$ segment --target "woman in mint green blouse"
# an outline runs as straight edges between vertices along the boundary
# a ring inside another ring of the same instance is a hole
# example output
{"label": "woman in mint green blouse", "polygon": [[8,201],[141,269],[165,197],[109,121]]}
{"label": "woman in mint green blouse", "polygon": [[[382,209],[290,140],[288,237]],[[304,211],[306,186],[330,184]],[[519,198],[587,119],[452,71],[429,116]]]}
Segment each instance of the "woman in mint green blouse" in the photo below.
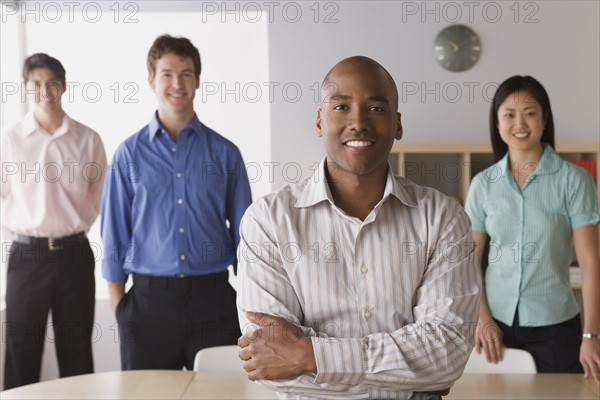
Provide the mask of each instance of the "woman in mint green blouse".
{"label": "woman in mint green blouse", "polygon": [[[482,296],[475,347],[478,352],[483,350],[489,362],[501,361],[503,345],[529,351],[534,357],[538,372],[583,372],[600,382],[600,264],[598,252],[598,201],[593,180],[588,172],[561,159],[554,151],[554,124],[549,98],[543,86],[532,77],[514,76],[501,84],[495,93],[490,112],[490,132],[496,163],[476,176],[471,184],[465,208],[471,219],[474,239],[478,244],[478,255],[481,260],[485,240],[490,237],[488,264],[485,274],[485,292]],[[573,244],[583,278],[584,327],[582,332],[579,310],[570,285],[569,274]]]}

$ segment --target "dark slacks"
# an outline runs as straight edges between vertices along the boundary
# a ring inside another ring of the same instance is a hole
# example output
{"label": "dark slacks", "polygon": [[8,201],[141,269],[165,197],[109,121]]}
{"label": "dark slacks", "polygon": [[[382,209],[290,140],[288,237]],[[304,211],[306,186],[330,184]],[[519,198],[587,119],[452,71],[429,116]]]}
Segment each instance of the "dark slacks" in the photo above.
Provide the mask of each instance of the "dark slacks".
{"label": "dark slacks", "polygon": [[538,372],[557,373],[583,373],[583,368],[579,361],[579,355],[582,338],[581,322],[579,314],[568,320],[558,324],[538,327],[528,326],[519,326],[519,317],[517,312],[512,326],[508,326],[499,321],[495,321],[503,332],[503,340],[506,347],[526,350],[533,355]]}
{"label": "dark slacks", "polygon": [[[87,239],[79,243],[68,244],[61,250],[50,251],[46,246],[12,243],[8,262],[6,302],[6,319],[3,329],[3,338],[6,343],[4,389],[39,382],[42,355],[45,343],[55,344],[60,377],[63,377],[93,372],[93,366],[91,338],[93,326],[95,297],[94,256]],[[47,326],[48,312],[52,310],[52,326]],[[49,332],[47,328],[53,328],[53,334]]]}
{"label": "dark slacks", "polygon": [[119,330],[122,370],[141,369],[181,369],[184,365],[188,370],[192,370],[195,355],[201,348],[235,344],[241,334],[237,315],[235,291],[228,282],[228,272],[207,275],[181,278],[174,278],[134,275],[132,287],[118,305],[116,313]]}

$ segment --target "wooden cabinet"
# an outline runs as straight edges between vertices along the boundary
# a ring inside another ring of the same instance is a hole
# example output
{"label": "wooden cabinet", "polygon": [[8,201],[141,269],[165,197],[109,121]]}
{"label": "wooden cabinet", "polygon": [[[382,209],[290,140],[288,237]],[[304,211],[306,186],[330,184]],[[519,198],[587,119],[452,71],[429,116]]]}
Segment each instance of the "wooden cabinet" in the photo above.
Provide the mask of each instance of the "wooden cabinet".
{"label": "wooden cabinet", "polygon": [[[390,156],[390,160],[395,173],[408,178],[421,185],[433,187],[456,199],[464,205],[472,177],[494,163],[491,144],[443,143],[423,143],[419,144],[398,142],[393,147]],[[568,160],[591,160],[595,162],[595,176],[597,193],[600,198],[600,192],[598,182],[600,178],[600,143],[557,143],[556,150],[561,157]]]}

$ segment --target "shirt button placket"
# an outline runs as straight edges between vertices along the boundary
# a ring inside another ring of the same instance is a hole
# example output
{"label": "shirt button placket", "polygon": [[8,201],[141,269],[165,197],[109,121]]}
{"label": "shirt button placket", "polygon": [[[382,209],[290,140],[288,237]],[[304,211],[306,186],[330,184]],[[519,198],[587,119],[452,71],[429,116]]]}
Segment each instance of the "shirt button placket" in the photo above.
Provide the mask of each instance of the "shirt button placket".
{"label": "shirt button placket", "polygon": [[185,151],[177,151],[177,147],[184,149],[186,148],[186,136],[184,131],[179,135],[178,146],[171,148],[173,154],[174,192],[174,219],[172,222],[176,228],[176,232],[180,233],[175,237],[179,254],[179,274],[186,274],[189,272],[187,266],[189,263],[189,256],[185,226],[186,216],[186,192],[184,175],[185,169]]}
{"label": "shirt button placket", "polygon": [[[524,222],[525,214],[525,199],[522,190],[519,196],[520,208],[519,212],[520,212],[520,227],[519,243],[516,244],[515,248],[518,265],[518,273],[519,271],[518,279],[516,283],[516,291],[518,299],[520,299],[520,288],[523,277],[523,253],[525,235],[524,228],[525,220]],[[517,309],[519,303],[517,301]]]}

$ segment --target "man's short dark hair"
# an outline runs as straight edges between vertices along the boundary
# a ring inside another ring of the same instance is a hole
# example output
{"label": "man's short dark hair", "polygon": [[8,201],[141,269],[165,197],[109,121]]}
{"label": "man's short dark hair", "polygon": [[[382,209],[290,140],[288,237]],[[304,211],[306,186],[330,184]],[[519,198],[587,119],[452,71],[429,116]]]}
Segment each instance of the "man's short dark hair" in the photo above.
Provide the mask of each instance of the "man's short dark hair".
{"label": "man's short dark hair", "polygon": [[64,86],[66,86],[66,72],[60,61],[44,53],[37,53],[28,57],[25,61],[23,66],[22,75],[25,82],[27,82],[30,74],[34,69],[41,68],[45,68],[51,71],[57,81],[58,80]]}
{"label": "man's short dark hair", "polygon": [[156,72],[156,63],[162,56],[168,53],[174,54],[180,57],[189,57],[193,62],[195,69],[195,73],[198,80],[201,72],[201,63],[198,49],[192,44],[190,40],[184,37],[173,37],[167,34],[160,36],[155,40],[148,53],[147,62],[148,73],[153,77]]}

